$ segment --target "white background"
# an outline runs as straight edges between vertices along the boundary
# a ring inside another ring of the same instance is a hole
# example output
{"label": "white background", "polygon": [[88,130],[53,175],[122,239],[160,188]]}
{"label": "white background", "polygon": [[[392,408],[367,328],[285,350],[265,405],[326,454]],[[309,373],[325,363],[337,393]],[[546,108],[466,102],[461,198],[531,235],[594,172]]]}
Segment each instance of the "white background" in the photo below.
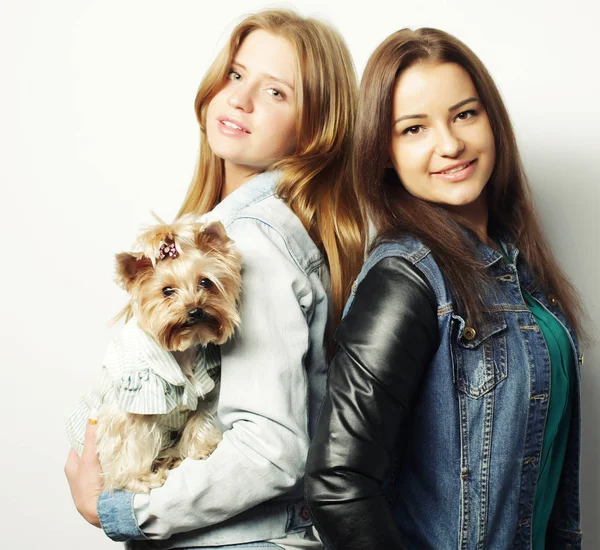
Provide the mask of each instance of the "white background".
{"label": "white background", "polygon": [[[2,419],[0,505],[1,547],[7,549],[101,549],[116,546],[79,517],[71,502],[63,470],[68,448],[63,421],[79,396],[93,385],[111,330],[106,322],[124,305],[126,295],[113,284],[113,253],[128,249],[140,226],[151,222],[150,209],[170,220],[175,215],[193,173],[199,138],[192,104],[199,81],[239,16],[269,5],[253,1],[230,1],[0,0],[0,222],[2,255],[0,277],[2,395],[0,409]],[[320,16],[335,24],[347,39],[360,75],[370,53],[388,34],[402,27],[434,26],[456,34],[480,56],[498,83],[515,124],[523,158],[549,240],[567,272],[580,291],[595,325],[599,327],[599,223],[600,87],[598,73],[597,8],[595,3],[506,1],[493,4],[481,0],[366,2],[301,1],[276,5],[297,8],[302,14]],[[597,344],[587,350],[583,374],[583,450],[582,495],[585,548],[600,548],[600,436],[599,432],[600,352]]]}

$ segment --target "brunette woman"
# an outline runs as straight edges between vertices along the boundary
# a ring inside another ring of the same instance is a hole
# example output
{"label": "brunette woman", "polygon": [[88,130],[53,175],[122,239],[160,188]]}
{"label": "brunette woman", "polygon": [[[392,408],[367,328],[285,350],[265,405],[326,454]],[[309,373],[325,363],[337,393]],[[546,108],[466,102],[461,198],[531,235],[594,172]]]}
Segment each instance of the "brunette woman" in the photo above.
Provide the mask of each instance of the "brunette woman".
{"label": "brunette woman", "polygon": [[581,311],[575,290],[561,271],[539,226],[523,171],[509,117],[496,86],[480,60],[459,40],[441,31],[426,29],[402,30],[388,37],[371,56],[362,78],[355,142],[355,167],[358,189],[378,233],[336,336],[338,352],[330,368],[327,396],[308,460],[307,491],[309,506],[327,547],[336,549],[411,550],[580,548],[579,471],[580,406],[579,399]]}

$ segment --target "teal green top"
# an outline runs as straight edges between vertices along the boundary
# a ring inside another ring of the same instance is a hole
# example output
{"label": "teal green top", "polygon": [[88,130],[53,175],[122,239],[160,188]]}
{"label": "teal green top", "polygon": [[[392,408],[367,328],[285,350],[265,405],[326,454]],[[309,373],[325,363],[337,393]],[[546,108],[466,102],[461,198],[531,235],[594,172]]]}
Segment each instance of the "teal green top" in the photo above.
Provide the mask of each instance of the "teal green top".
{"label": "teal green top", "polygon": [[[557,319],[543,306],[522,289],[522,294],[544,337],[549,353],[551,374],[549,402],[542,449],[539,474],[535,495],[532,522],[532,550],[544,550],[546,532],[556,495],[566,452],[571,417],[573,376],[575,369],[574,358],[568,333]],[[505,259],[508,261],[503,244],[496,241]]]}
{"label": "teal green top", "polygon": [[541,456],[538,480],[535,496],[532,523],[532,534],[533,550],[543,550],[545,546],[545,538],[547,527],[559,484],[562,467],[565,459],[571,416],[572,395],[571,390],[573,383],[574,359],[569,336],[559,321],[529,295],[523,291],[524,297],[544,336],[550,357],[551,371],[550,395]]}

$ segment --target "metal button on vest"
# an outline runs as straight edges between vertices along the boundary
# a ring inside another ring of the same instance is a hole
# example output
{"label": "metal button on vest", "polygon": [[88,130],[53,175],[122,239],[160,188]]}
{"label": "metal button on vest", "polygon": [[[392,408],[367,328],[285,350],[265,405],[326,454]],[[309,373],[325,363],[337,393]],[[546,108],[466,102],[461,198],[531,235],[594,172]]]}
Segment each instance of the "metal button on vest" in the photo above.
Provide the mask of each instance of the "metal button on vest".
{"label": "metal button on vest", "polygon": [[558,303],[558,302],[557,298],[553,295],[549,295],[549,301],[551,305],[551,306],[555,307]]}
{"label": "metal button on vest", "polygon": [[477,334],[475,329],[471,327],[466,327],[464,330],[463,335],[464,339],[468,341],[472,341],[476,336],[476,334]]}
{"label": "metal button on vest", "polygon": [[310,514],[308,509],[305,505],[301,510],[300,514],[302,518],[306,520],[310,519]]}

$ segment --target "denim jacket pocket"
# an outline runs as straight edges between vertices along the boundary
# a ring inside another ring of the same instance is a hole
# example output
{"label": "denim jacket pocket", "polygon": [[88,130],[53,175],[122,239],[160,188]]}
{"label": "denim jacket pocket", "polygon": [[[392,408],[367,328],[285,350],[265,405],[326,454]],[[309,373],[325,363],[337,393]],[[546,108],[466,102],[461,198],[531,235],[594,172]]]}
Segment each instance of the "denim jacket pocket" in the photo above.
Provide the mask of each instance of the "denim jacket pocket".
{"label": "denim jacket pocket", "polygon": [[467,327],[463,318],[457,315],[452,314],[452,353],[456,388],[461,392],[475,399],[480,398],[494,388],[508,376],[507,364],[506,323],[502,314],[495,312],[484,314],[484,322],[479,328]]}

